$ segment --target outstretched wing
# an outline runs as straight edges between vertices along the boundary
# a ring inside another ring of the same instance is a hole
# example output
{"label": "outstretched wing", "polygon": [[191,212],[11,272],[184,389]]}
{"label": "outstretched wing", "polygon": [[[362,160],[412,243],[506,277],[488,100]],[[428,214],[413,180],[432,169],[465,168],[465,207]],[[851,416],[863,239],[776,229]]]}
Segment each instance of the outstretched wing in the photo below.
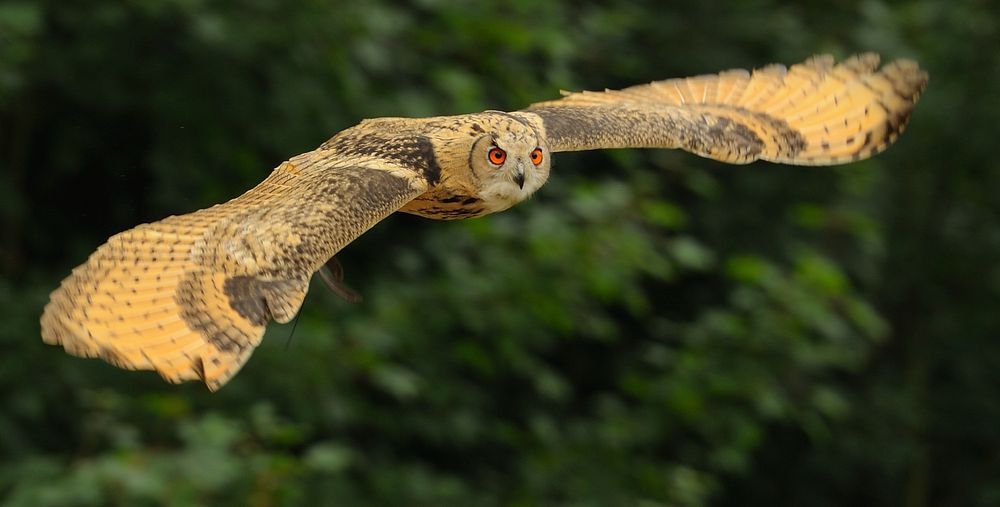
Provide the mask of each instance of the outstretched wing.
{"label": "outstretched wing", "polygon": [[335,253],[365,231],[425,190],[426,180],[413,171],[369,161],[365,167],[343,164],[331,151],[319,150],[302,154],[280,165],[257,187],[225,204],[143,225],[114,236],[71,273],[53,293],[40,321],[43,341],[61,345],[72,355],[101,358],[122,368],[155,370],[171,383],[200,378],[214,392],[238,371],[260,341],[268,320],[287,322],[296,314],[306,294],[310,277]]}
{"label": "outstretched wing", "polygon": [[827,165],[859,160],[881,152],[901,134],[928,77],[912,60],[897,60],[877,70],[879,57],[871,53],[855,56],[835,66],[831,55],[816,56],[789,69],[777,64],[753,71],[733,70],[714,75],[660,81],[616,91],[572,93],[558,100],[534,104],[524,111],[540,116],[550,149],[555,152],[627,147],[678,148],[728,163],[748,163],[758,159],[800,165]]}

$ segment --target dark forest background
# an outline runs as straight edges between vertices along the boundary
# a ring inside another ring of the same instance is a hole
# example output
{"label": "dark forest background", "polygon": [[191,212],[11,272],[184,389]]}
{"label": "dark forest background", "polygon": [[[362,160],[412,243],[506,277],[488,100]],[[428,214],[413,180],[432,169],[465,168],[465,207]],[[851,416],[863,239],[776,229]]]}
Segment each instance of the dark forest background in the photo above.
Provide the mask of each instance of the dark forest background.
{"label": "dark forest background", "polygon": [[[1000,18],[995,1],[848,0],[704,2],[580,1],[322,1],[235,0],[1,1],[0,22],[0,503],[7,505],[341,505],[588,506],[809,505],[987,506],[1000,504],[1000,165],[997,153],[1000,112]],[[128,227],[228,200],[257,183],[277,164],[366,117],[435,115],[522,107],[566,89],[599,89],[775,62],[794,63],[821,51],[842,58],[864,49],[918,60],[932,78],[907,131],[895,147],[874,159],[837,168],[797,168],[777,165],[727,166],[680,152],[627,150],[559,155],[549,184],[531,201],[495,217],[446,224],[393,215],[338,256],[365,302],[352,306],[315,282],[293,337],[290,325],[273,325],[242,373],[216,395],[197,384],[167,385],[154,373],[124,371],[41,344],[37,320],[50,290],[107,237]]]}

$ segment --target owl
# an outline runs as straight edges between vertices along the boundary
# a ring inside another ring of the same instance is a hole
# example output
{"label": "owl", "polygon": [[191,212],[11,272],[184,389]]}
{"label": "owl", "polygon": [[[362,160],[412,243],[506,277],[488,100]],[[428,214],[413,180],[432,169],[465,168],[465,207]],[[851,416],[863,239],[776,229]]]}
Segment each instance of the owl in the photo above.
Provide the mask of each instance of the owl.
{"label": "owl", "polygon": [[440,220],[474,218],[502,211],[528,198],[548,181],[554,153],[611,148],[677,148],[726,163],[744,164],[759,160],[798,165],[832,165],[860,160],[881,152],[901,134],[928,78],[914,61],[897,60],[880,68],[877,54],[861,54],[836,65],[831,56],[817,56],[789,68],[775,64],[752,71],[731,70],[711,75],[659,81],[615,91],[567,93],[560,99],[537,103],[516,112],[493,111],[442,117],[369,119],[338,133],[315,149],[281,162],[258,186],[223,204],[139,226],[111,237],[53,291],[40,319],[42,340],[77,356],[98,357],[123,369],[154,370],[169,382],[200,380],[215,392],[239,371],[261,340],[268,321],[288,322],[296,315],[306,295],[311,277],[318,271],[347,298],[355,295],[341,285],[338,273],[320,271],[337,252],[388,215],[400,211]]}

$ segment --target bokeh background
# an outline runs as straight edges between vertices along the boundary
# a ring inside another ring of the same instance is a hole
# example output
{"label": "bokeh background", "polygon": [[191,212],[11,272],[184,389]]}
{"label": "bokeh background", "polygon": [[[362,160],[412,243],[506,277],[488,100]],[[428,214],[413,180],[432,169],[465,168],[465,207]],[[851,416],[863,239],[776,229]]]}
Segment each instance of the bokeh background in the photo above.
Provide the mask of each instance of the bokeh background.
{"label": "bokeh background", "polygon": [[[0,7],[0,503],[6,505],[342,505],[587,506],[810,505],[986,506],[1000,504],[1000,160],[996,155],[1000,100],[1000,18],[995,1],[848,0],[704,2],[582,1],[324,1],[232,0],[2,1]],[[352,306],[315,282],[296,328],[274,324],[240,376],[215,395],[196,384],[169,386],[152,373],[120,371],[99,361],[74,358],[40,342],[37,319],[51,289],[108,236],[143,222],[198,209],[239,195],[289,156],[312,149],[337,131],[367,117],[435,115],[521,107],[565,89],[600,89],[832,53],[840,58],[864,50],[920,60],[932,79],[907,131],[895,147],[875,159],[837,168],[795,168],[762,163],[737,168],[672,151],[614,151],[559,155],[550,183],[531,201],[501,215],[449,224],[393,215],[338,256],[365,302]]]}

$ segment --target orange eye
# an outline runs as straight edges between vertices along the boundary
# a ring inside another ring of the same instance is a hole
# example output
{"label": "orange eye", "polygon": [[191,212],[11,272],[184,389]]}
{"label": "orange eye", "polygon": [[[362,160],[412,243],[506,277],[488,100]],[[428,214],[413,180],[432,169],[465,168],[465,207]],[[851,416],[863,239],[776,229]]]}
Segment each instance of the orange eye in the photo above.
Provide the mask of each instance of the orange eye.
{"label": "orange eye", "polygon": [[498,147],[493,146],[488,153],[488,158],[490,162],[496,165],[502,165],[505,161],[507,156],[506,152]]}
{"label": "orange eye", "polygon": [[530,159],[533,164],[537,166],[542,162],[543,158],[543,154],[541,148],[535,148],[530,154]]}

